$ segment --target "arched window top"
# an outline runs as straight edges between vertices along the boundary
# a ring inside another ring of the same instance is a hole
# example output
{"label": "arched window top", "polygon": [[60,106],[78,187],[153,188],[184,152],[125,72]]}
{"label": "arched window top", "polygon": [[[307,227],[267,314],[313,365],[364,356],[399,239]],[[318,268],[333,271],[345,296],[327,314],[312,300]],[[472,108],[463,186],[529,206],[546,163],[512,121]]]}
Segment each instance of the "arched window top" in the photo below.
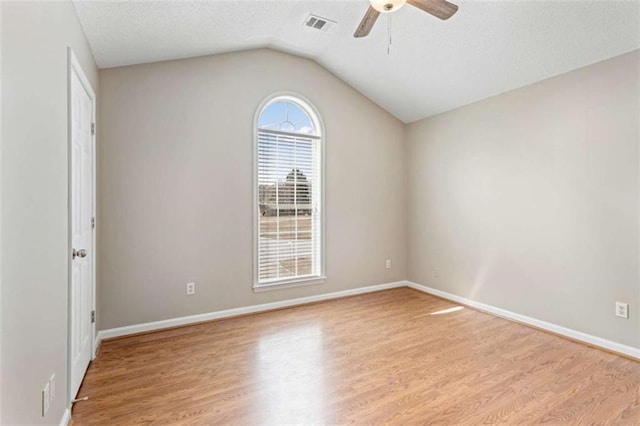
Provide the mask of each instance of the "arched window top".
{"label": "arched window top", "polygon": [[318,117],[311,106],[304,101],[294,96],[278,96],[267,102],[260,112],[257,125],[259,130],[272,131],[280,131],[290,133],[321,136],[321,128]]}

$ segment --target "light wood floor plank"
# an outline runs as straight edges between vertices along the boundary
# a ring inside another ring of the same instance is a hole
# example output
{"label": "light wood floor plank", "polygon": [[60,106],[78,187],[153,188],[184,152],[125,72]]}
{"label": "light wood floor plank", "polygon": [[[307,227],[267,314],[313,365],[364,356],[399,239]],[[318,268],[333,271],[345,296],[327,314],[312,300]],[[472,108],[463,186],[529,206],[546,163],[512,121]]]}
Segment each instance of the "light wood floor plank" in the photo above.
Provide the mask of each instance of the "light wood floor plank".
{"label": "light wood floor plank", "polygon": [[404,287],[385,291],[248,316],[222,320],[103,342],[99,357],[91,365],[78,395],[91,398],[74,405],[72,425],[88,425],[339,424],[593,424],[640,425],[640,363],[467,308],[441,313],[458,305]]}

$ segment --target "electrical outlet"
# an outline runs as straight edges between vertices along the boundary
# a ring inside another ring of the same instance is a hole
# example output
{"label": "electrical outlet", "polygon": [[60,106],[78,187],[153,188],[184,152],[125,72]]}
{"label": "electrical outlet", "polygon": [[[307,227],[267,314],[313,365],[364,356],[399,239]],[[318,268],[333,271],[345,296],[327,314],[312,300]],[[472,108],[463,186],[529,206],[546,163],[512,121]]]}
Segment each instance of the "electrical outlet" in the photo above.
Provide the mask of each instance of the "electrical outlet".
{"label": "electrical outlet", "polygon": [[53,400],[55,396],[55,389],[56,391],[55,384],[55,373],[53,373],[50,378],[49,381],[49,391],[50,401],[54,401]]}
{"label": "electrical outlet", "polygon": [[49,409],[50,405],[50,386],[48,381],[42,391],[42,417],[44,417],[47,413]]}
{"label": "electrical outlet", "polygon": [[628,311],[628,303],[616,302],[616,311],[615,313],[617,317],[619,317],[627,319],[629,318]]}
{"label": "electrical outlet", "polygon": [[195,292],[195,283],[191,282],[192,283],[187,283],[186,288],[186,294],[189,295],[193,295]]}
{"label": "electrical outlet", "polygon": [[386,269],[391,269],[391,259],[386,259],[385,265]]}

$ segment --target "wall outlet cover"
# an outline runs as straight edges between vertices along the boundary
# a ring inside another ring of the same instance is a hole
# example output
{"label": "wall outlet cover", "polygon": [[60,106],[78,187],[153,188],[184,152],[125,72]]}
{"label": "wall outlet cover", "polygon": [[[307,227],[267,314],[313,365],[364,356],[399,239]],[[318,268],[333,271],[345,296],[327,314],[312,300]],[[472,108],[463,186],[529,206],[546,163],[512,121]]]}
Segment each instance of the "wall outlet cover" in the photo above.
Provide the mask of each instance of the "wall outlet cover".
{"label": "wall outlet cover", "polygon": [[617,317],[619,317],[627,319],[629,318],[628,311],[628,304],[626,303],[620,302],[616,302],[616,311],[615,313]]}
{"label": "wall outlet cover", "polygon": [[44,417],[47,413],[49,409],[50,405],[50,391],[49,382],[47,382],[42,391],[42,417]]}
{"label": "wall outlet cover", "polygon": [[55,384],[55,373],[53,373],[50,378],[49,381],[49,387],[50,401],[54,401],[53,400],[55,396],[55,389],[56,391]]}
{"label": "wall outlet cover", "polygon": [[49,401],[53,401],[53,399],[56,395],[56,373],[53,373],[49,379]]}

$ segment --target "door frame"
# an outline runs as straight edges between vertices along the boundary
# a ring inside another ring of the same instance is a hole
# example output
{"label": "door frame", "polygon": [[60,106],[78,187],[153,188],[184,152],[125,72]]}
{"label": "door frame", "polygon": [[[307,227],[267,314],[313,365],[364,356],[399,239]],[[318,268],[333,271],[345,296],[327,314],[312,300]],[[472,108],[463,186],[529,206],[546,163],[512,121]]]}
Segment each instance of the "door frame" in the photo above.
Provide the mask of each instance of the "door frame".
{"label": "door frame", "polygon": [[[71,98],[72,92],[72,75],[76,75],[84,88],[90,96],[92,101],[92,122],[96,127],[96,95],[72,48],[67,46],[68,65],[67,70],[67,103],[68,111],[67,115],[68,133],[67,149],[68,193],[67,199],[68,203],[68,284],[67,291],[68,295],[67,320],[67,388],[66,392],[68,399],[68,408],[75,395],[71,395],[71,378],[72,374],[71,349],[71,320],[72,260],[72,198],[73,194],[72,187],[72,136],[73,123]],[[91,299],[92,311],[96,312],[96,274],[97,264],[96,247],[97,235],[97,226],[93,228],[92,245]],[[92,216],[96,219],[96,196],[97,186],[96,163],[97,158],[96,131],[94,131],[91,140],[93,146],[92,163]],[[91,335],[91,360],[95,360],[96,344],[96,322],[92,322]]]}

